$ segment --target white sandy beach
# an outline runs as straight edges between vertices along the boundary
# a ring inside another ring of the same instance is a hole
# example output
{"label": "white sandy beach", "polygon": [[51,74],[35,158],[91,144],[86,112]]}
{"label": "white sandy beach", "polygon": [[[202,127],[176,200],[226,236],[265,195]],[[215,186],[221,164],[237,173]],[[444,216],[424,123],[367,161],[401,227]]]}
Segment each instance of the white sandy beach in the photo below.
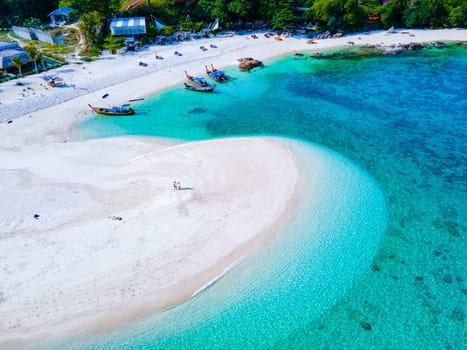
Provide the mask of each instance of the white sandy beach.
{"label": "white sandy beach", "polygon": [[[185,70],[194,75],[203,74],[205,65],[213,64],[219,68],[237,65],[240,57],[253,57],[263,61],[292,52],[318,51],[330,48],[348,46],[351,41],[357,45],[373,45],[392,46],[414,42],[451,41],[467,41],[467,29],[444,29],[442,30],[399,30],[392,34],[382,31],[369,34],[361,33],[334,39],[316,40],[316,44],[309,44],[307,39],[295,37],[286,38],[282,41],[277,41],[272,38],[266,38],[258,32],[258,39],[254,39],[247,35],[199,40],[174,45],[150,46],[138,52],[129,52],[123,55],[103,55],[98,61],[82,64],[71,63],[52,71],[46,72],[46,75],[59,75],[66,83],[68,87],[56,88],[48,87],[43,80],[44,73],[19,79],[25,85],[17,86],[15,80],[0,84],[0,122],[73,99],[79,96],[86,96],[85,99],[75,104],[74,113],[88,114],[88,103],[109,106],[128,102],[129,99],[141,98],[158,90],[183,83]],[[141,61],[147,63],[148,67],[142,67],[137,64]],[[174,51],[182,52],[182,56],[175,56]],[[156,55],[163,56],[163,60],[154,59]],[[107,93],[109,97],[104,100],[100,97]],[[207,51],[200,50],[200,46],[207,47]],[[126,82],[123,89],[120,84]],[[218,48],[210,48],[211,44]]]}
{"label": "white sandy beach", "polygon": [[[272,240],[299,200],[300,170],[286,144],[276,138],[256,138],[228,139],[176,144],[158,139],[127,137],[79,142],[73,139],[71,130],[76,123],[92,116],[88,104],[105,107],[128,102],[182,82],[185,69],[192,74],[203,74],[205,65],[213,64],[219,68],[236,65],[239,57],[253,57],[264,61],[288,53],[344,46],[351,41],[358,45],[375,44],[390,46],[398,43],[467,40],[467,30],[450,29],[446,30],[411,30],[407,32],[361,34],[335,39],[317,40],[316,44],[292,37],[279,41],[259,35],[258,40],[247,36],[208,39],[171,46],[152,46],[136,53],[103,57],[96,62],[81,64],[71,63],[46,74],[57,74],[67,82],[67,87],[48,88],[39,74],[21,79],[25,86],[18,86],[12,81],[0,84],[0,250],[0,347],[51,333],[58,334],[96,328],[105,320],[108,327],[117,326],[108,319],[136,319],[142,310],[153,312],[185,300],[229,266]],[[173,180],[181,182],[182,190],[173,190]],[[139,60],[148,63],[147,67],[138,66]],[[163,56],[165,60],[155,60],[155,54]],[[207,51],[199,50],[201,45],[207,46]],[[176,49],[184,56],[173,55]]]}
{"label": "white sandy beach", "polygon": [[[273,224],[279,222],[286,214],[298,175],[291,156],[285,147],[268,139],[253,138],[191,143],[162,148],[151,139],[118,138],[77,143],[48,143],[27,145],[18,151],[0,151],[2,193],[0,225],[3,229],[1,235],[2,314],[0,320],[0,334],[2,338],[22,337],[37,331],[50,331],[77,325],[72,320],[91,322],[113,310],[118,317],[124,306],[132,310],[149,303],[152,310],[175,304],[185,299],[231,264],[268,239]],[[172,190],[173,180],[180,181],[182,190]]]}

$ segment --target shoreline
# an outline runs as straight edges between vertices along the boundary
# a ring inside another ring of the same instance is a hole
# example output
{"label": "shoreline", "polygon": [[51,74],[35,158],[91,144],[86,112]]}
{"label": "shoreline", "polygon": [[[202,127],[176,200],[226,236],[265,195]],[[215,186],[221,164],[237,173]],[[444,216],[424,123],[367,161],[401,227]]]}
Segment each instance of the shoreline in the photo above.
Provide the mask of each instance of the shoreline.
{"label": "shoreline", "polygon": [[[212,63],[219,69],[238,65],[238,59],[242,57],[252,57],[266,62],[281,56],[295,52],[313,52],[344,47],[372,45],[381,45],[389,47],[397,44],[422,43],[437,41],[464,41],[467,36],[467,29],[454,29],[426,30],[422,29],[406,30],[398,30],[391,34],[381,31],[351,34],[340,38],[322,39],[315,40],[316,44],[309,44],[307,38],[292,36],[279,41],[259,35],[257,39],[253,39],[248,35],[238,35],[226,38],[212,38],[186,42],[177,45],[149,46],[138,52],[130,52],[120,55],[101,55],[97,61],[79,64],[71,63],[50,71],[0,84],[0,123],[33,113],[68,101],[87,96],[80,110],[88,113],[88,103],[109,106],[127,103],[132,99],[144,98],[157,92],[181,84],[184,80],[185,69],[192,74],[205,76],[204,66]],[[65,87],[54,88],[48,87],[42,79],[42,75],[58,75],[67,83]],[[126,94],[118,93],[118,87],[126,84],[131,84],[125,90]],[[199,47],[210,44],[217,46],[201,52]],[[174,50],[184,53],[181,57],[173,55]],[[147,63],[148,67],[141,67],[137,64],[141,61]],[[163,60],[155,60],[155,55],[164,56]],[[16,81],[22,81],[25,86],[17,86]],[[132,95],[128,95],[128,91],[138,91]],[[103,94],[108,94],[108,98],[102,99]],[[113,70],[113,66],[119,67]]]}
{"label": "shoreline", "polygon": [[[185,144],[154,151],[149,140],[124,138],[90,142],[95,153],[106,154],[111,150],[135,147],[134,151],[111,165],[113,179],[109,184],[108,171],[91,162],[89,170],[81,169],[79,174],[73,169],[57,174],[54,158],[43,165],[34,164],[24,175],[19,163],[30,164],[37,155],[23,151],[15,154],[21,157],[17,164],[8,153],[0,152],[1,163],[12,169],[0,171],[3,184],[10,189],[5,196],[15,193],[18,201],[29,198],[32,203],[7,211],[5,221],[18,215],[24,218],[12,224],[1,223],[10,229],[1,236],[0,245],[6,253],[1,264],[4,284],[2,310],[0,321],[0,344],[11,346],[54,334],[73,335],[76,331],[85,332],[106,331],[176,305],[192,297],[193,293],[217,277],[234,262],[259,250],[273,240],[286,220],[298,198],[296,185],[298,174],[287,148],[280,140],[251,138],[216,140]],[[78,142],[64,145],[64,151],[50,145],[58,160],[85,166],[79,159],[88,155],[90,149]],[[183,184],[193,184],[193,190],[173,191],[166,170],[179,173]],[[249,171],[249,184],[238,180],[238,171]],[[40,219],[25,218],[37,206]],[[122,185],[130,175],[133,180],[129,190]],[[29,183],[15,188],[14,183],[18,178]],[[273,172],[277,168],[289,169],[278,176]],[[74,202],[68,209],[60,210],[61,204]],[[262,162],[262,169],[251,170],[256,162]],[[97,152],[94,147],[100,145],[106,150]],[[7,171],[16,173],[12,177],[4,176]],[[144,146],[147,153],[139,155]],[[55,169],[54,174],[44,168]],[[45,152],[48,157],[52,157],[52,152]],[[86,175],[92,168],[93,176]],[[37,180],[44,184],[33,185]],[[119,172],[118,167],[128,168]],[[269,188],[266,194],[262,186]]]}
{"label": "shoreline", "polygon": [[[467,30],[452,30],[413,31],[416,37],[398,33],[387,35],[383,32],[320,40],[318,44],[306,44],[307,39],[286,38],[281,43],[267,38],[253,39],[244,37],[203,40],[164,48],[170,57],[160,67],[153,63],[153,71],[138,66],[136,61],[155,56],[152,46],[147,53],[111,58],[127,80],[116,82],[111,76],[115,71],[105,59],[85,65],[81,70],[64,72],[68,65],[57,69],[59,75],[76,86],[42,91],[44,101],[57,105],[25,113],[8,124],[3,112],[27,101],[25,108],[34,108],[34,94],[18,99],[16,85],[0,85],[2,101],[0,109],[0,173],[3,198],[0,202],[1,226],[0,249],[9,253],[0,264],[0,276],[6,286],[0,293],[4,312],[0,320],[0,345],[22,344],[51,332],[66,336],[76,331],[91,332],[118,328],[120,322],[137,319],[188,299],[199,289],[217,278],[237,260],[272,242],[300,199],[301,171],[285,143],[281,139],[261,138],[226,139],[166,145],[155,139],[130,137],[74,142],[71,128],[92,115],[87,106],[93,98],[105,104],[120,104],[128,99],[128,91],[138,91],[131,98],[144,97],[182,82],[185,70],[193,74],[202,72],[206,63],[221,68],[237,64],[237,58],[249,56],[265,61],[296,51],[313,51],[344,46],[348,40],[360,40],[359,44],[378,44],[385,39],[388,46],[405,38],[407,42],[447,40],[457,41],[458,36],[465,38]],[[67,100],[69,92],[89,85],[94,80],[99,88]],[[193,191],[174,191],[169,187],[174,179],[180,179],[183,185],[194,187]],[[206,56],[197,46],[208,43],[217,44],[213,56]],[[35,92],[40,90],[40,75],[25,78]],[[178,63],[172,53],[175,48],[184,53],[184,60]],[[169,262],[184,263],[176,272]],[[240,176],[254,169],[247,182]],[[264,187],[272,191],[266,195],[260,190]],[[276,168],[289,169],[279,175]],[[105,93],[110,93],[107,99],[98,99]],[[265,165],[259,169],[253,165],[259,162]],[[149,277],[154,280],[142,285]],[[180,231],[188,235],[180,237]]]}

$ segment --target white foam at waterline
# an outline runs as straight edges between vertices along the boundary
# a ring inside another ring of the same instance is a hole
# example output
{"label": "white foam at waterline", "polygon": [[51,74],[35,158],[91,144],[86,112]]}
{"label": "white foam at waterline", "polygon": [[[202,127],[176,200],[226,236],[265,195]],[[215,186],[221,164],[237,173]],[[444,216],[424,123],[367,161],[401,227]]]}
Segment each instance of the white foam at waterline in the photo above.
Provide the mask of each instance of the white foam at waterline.
{"label": "white foam at waterline", "polygon": [[219,274],[211,280],[206,283],[198,289],[192,294],[192,298],[213,285],[226,275],[228,273],[244,261],[246,257],[242,255],[242,257],[233,262],[233,263],[226,268]]}

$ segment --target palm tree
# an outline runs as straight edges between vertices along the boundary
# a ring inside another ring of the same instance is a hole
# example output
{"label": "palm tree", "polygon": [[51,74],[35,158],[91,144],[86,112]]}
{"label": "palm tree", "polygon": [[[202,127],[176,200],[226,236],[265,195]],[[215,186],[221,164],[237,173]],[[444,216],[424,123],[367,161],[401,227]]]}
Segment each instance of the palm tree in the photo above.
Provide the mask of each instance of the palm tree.
{"label": "palm tree", "polygon": [[22,65],[22,60],[20,56],[16,56],[11,60],[10,64],[14,66],[18,69],[20,77],[22,78],[22,73],[21,69]]}
{"label": "palm tree", "polygon": [[38,74],[38,71],[37,62],[41,60],[42,56],[42,54],[38,48],[32,43],[34,42],[30,42],[29,44],[24,47],[24,49],[33,62],[35,67],[36,74]]}

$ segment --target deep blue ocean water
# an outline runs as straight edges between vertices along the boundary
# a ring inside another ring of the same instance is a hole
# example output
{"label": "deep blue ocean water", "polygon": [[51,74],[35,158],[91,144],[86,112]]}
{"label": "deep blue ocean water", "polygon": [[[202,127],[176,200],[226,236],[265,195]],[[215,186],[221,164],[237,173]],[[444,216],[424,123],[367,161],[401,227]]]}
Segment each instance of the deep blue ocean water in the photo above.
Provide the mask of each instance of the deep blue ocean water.
{"label": "deep blue ocean water", "polygon": [[[303,157],[316,157],[325,162],[321,179],[330,181],[330,188],[346,190],[346,197],[327,198],[318,204],[307,202],[279,240],[257,257],[254,264],[242,264],[219,282],[187,303],[158,316],[108,336],[79,342],[76,346],[85,348],[188,349],[210,348],[233,349],[461,349],[466,338],[467,262],[466,245],[467,189],[467,47],[456,47],[448,49],[427,49],[410,55],[353,59],[318,59],[288,56],[248,73],[239,72],[236,68],[227,69],[232,81],[217,87],[214,94],[196,94],[179,87],[164,92],[135,105],[137,116],[128,118],[93,118],[78,127],[75,134],[81,138],[103,137],[128,134],[161,136],[186,140],[196,140],[230,136],[271,135],[297,139],[305,143],[292,143]],[[259,271],[262,277],[251,287],[245,280]],[[308,232],[319,232],[321,239],[309,236]],[[329,219],[329,210],[342,215]]]}

